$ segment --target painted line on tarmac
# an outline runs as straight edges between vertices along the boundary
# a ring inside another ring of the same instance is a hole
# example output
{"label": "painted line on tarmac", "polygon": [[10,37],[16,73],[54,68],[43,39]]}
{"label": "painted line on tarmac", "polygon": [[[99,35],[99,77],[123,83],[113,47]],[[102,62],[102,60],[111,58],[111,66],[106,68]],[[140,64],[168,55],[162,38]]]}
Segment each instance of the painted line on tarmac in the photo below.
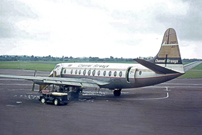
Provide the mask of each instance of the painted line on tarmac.
{"label": "painted line on tarmac", "polygon": [[169,91],[168,86],[167,88],[166,86],[164,91],[166,91],[166,96],[162,97],[150,98],[139,98],[127,99],[122,99],[124,100],[128,100],[130,101],[135,100],[133,101],[140,100],[159,100],[166,99],[170,97],[169,93],[170,89]]}
{"label": "painted line on tarmac", "polygon": [[[162,97],[150,98],[132,98],[134,99],[128,98],[123,98],[125,99],[120,98],[120,100],[126,100],[130,101],[135,100],[159,100],[166,99],[170,97],[169,92],[170,91],[172,90],[169,90],[169,87],[163,87],[164,88],[166,89],[162,91],[165,91],[166,93],[166,95]],[[109,92],[100,92],[102,91],[96,92],[90,91],[86,91],[81,94],[84,96],[102,96],[102,97],[112,94]],[[122,94],[127,94],[130,92],[122,92]],[[161,87],[162,89],[162,85]],[[151,86],[150,88],[152,88]]]}
{"label": "painted line on tarmac", "polygon": [[[89,91],[84,91],[82,94],[82,96],[105,96],[111,94],[111,91],[104,92],[100,91],[99,92]],[[130,92],[120,92],[123,94],[127,94]]]}
{"label": "painted line on tarmac", "polygon": [[21,85],[19,86],[24,85],[29,85],[30,87],[30,84],[18,84],[20,83],[16,84],[10,84],[4,83],[0,83],[1,86],[14,86]]}
{"label": "painted line on tarmac", "polygon": [[28,94],[22,95],[23,94],[19,95],[14,95],[15,98],[19,98],[17,97],[22,98],[23,98],[31,100],[36,100],[40,99],[40,96],[38,95],[32,95]]}
{"label": "painted line on tarmac", "polygon": [[159,85],[163,85],[176,86],[176,85],[179,86],[197,86],[197,85],[201,86],[202,84],[196,83],[195,84],[191,83],[164,83]]}

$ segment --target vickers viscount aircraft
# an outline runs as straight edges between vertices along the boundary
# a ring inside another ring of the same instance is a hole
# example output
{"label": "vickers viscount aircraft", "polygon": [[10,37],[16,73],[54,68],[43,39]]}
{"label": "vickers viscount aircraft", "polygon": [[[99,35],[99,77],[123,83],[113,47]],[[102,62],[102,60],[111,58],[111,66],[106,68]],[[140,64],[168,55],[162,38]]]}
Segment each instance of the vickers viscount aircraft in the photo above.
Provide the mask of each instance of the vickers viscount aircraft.
{"label": "vickers viscount aircraft", "polygon": [[78,96],[80,91],[87,87],[91,87],[99,89],[102,88],[107,88],[114,91],[114,96],[121,96],[121,90],[125,88],[134,88],[148,86],[158,84],[178,77],[184,74],[188,70],[201,63],[202,62],[194,62],[183,66],[180,54],[179,47],[175,30],[169,27],[165,32],[160,50],[157,54],[152,60],[134,59],[138,64],[128,64],[96,63],[63,63],[57,64],[48,77],[28,76],[0,75],[0,77],[15,78],[28,80],[32,81],[36,84],[40,85],[40,90],[44,90],[48,86],[53,84],[59,86],[61,90],[65,90],[73,95]]}

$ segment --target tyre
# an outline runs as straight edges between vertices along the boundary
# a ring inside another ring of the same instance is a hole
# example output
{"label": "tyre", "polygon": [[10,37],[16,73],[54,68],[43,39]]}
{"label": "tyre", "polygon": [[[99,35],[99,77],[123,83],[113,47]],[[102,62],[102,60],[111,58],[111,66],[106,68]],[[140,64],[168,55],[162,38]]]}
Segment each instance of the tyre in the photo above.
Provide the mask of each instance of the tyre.
{"label": "tyre", "polygon": [[46,103],[46,101],[44,97],[41,98],[41,103],[44,103],[42,104]]}
{"label": "tyre", "polygon": [[115,97],[119,97],[121,94],[121,90],[114,90],[114,95]]}
{"label": "tyre", "polygon": [[59,100],[58,99],[54,99],[54,105],[57,105],[55,106],[59,105]]}

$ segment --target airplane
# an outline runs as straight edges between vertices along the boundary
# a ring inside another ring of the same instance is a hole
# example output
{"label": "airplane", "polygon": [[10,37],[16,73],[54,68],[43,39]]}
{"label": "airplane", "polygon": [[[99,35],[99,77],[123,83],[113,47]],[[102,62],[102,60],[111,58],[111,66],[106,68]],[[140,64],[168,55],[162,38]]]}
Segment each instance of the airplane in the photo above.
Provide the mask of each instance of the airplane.
{"label": "airplane", "polygon": [[150,60],[134,59],[137,63],[132,64],[116,63],[61,63],[57,64],[48,77],[42,77],[36,76],[36,71],[34,76],[24,76],[4,75],[0,75],[0,77],[22,79],[26,80],[33,81],[32,91],[34,91],[35,84],[39,84],[39,91],[46,89],[50,85],[55,85],[59,86],[60,90],[66,90],[73,97],[79,98],[79,94],[84,88],[88,88],[90,87],[98,89],[103,88],[107,88],[113,91],[114,96],[120,96],[122,89],[135,88],[154,85],[165,82],[178,77],[184,74],[185,72],[201,63],[201,61],[194,62],[184,65],[182,63],[178,42],[175,30],[172,28],[170,28],[165,31],[162,42],[160,50],[154,58]]}

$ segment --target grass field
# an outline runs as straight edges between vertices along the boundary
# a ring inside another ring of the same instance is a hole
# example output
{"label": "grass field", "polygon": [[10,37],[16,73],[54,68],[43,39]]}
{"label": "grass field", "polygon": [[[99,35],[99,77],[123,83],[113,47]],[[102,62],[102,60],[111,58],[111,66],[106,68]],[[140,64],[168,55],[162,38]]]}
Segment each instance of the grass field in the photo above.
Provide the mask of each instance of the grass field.
{"label": "grass field", "polygon": [[178,78],[202,78],[202,70],[200,71],[188,71],[183,75]]}
{"label": "grass field", "polygon": [[[29,61],[16,61],[18,62],[10,61],[6,61],[4,62],[0,62],[0,69],[18,69],[33,70],[38,69],[36,70],[43,71],[50,71],[54,68],[57,63],[62,63],[59,61],[39,61],[35,62]],[[191,70],[186,72],[184,75],[180,76],[180,78],[202,78],[202,64],[199,65],[195,67]]]}
{"label": "grass field", "polygon": [[36,69],[40,71],[50,71],[55,67],[55,63],[47,62],[38,62],[40,63],[30,62],[31,61],[27,62],[18,61],[16,62],[13,61],[9,62],[11,61],[8,61],[4,62],[0,62],[0,69],[21,69],[30,70],[34,70]]}
{"label": "grass field", "polygon": [[183,75],[178,78],[202,78],[202,64],[199,64],[199,65],[188,71]]}

